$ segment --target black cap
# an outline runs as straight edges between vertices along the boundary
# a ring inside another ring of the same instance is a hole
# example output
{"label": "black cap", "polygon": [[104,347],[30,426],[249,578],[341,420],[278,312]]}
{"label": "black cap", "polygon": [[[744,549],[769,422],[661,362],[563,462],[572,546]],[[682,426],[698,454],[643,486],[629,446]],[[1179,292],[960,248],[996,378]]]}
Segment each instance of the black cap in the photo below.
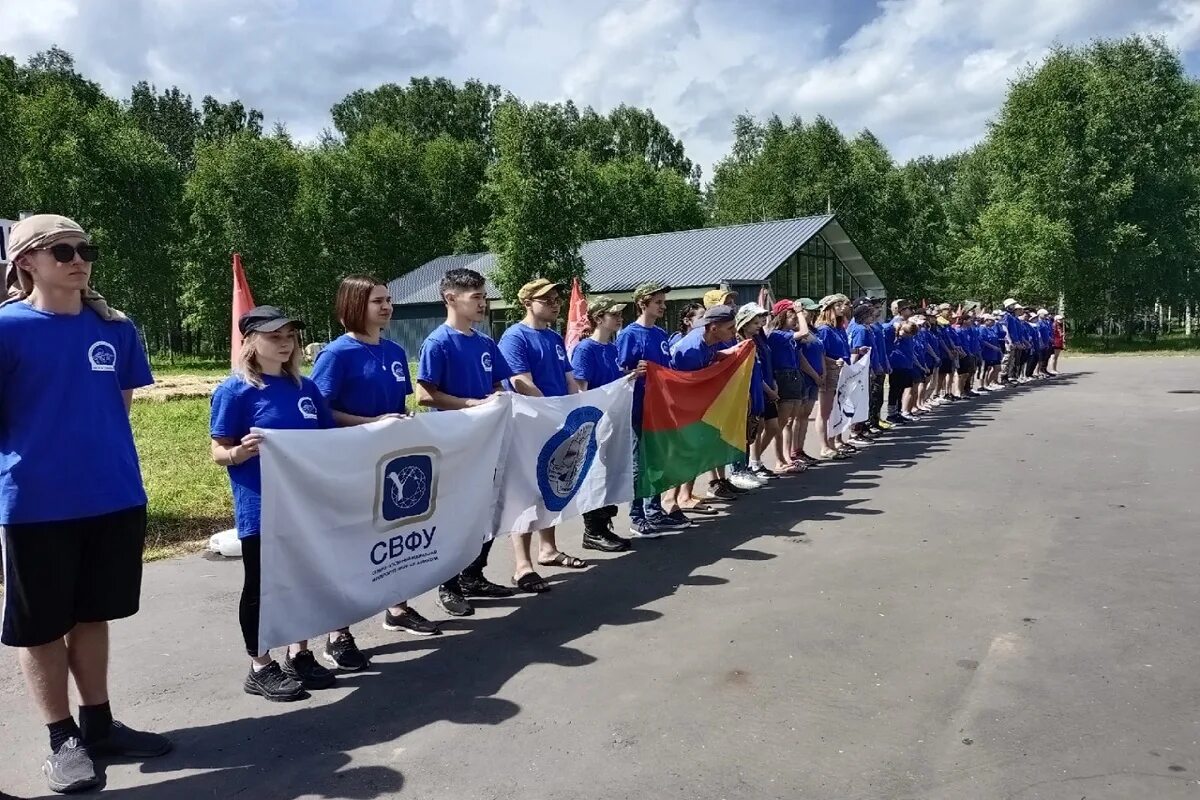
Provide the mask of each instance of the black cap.
{"label": "black cap", "polygon": [[253,332],[269,333],[279,330],[289,324],[298,329],[304,329],[304,322],[290,317],[277,307],[269,306],[257,306],[241,316],[238,321],[239,331],[243,335]]}
{"label": "black cap", "polygon": [[693,321],[693,328],[705,327],[711,324],[717,324],[734,321],[736,317],[736,312],[731,307],[724,305],[719,305],[706,309],[704,313]]}

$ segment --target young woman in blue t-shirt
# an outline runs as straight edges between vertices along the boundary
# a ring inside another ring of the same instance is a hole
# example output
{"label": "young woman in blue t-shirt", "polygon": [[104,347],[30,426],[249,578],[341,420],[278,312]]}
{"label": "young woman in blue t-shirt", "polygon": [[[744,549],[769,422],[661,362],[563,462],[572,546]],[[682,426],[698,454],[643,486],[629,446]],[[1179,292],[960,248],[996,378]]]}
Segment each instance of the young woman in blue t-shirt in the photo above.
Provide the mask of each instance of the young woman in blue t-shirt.
{"label": "young woman in blue t-shirt", "polygon": [[[392,305],[387,285],[370,275],[349,275],[341,281],[336,297],[336,314],[347,332],[323,349],[317,358],[311,376],[327,402],[338,427],[348,427],[390,419],[407,418],[407,399],[412,393],[407,354],[399,344],[382,337],[392,317]],[[405,631],[418,636],[441,635],[440,627],[424,617],[403,600],[385,610],[382,626],[388,631]],[[350,631],[344,628],[327,649],[333,666],[349,670],[358,665],[353,663],[343,665],[340,660],[339,644]]]}
{"label": "young woman in blue t-shirt", "polygon": [[[245,578],[239,606],[239,621],[251,667],[244,683],[244,691],[275,701],[291,701],[305,697],[305,690],[332,687],[335,675],[316,661],[306,641],[290,644],[282,665],[258,648],[261,574],[261,478],[259,447],[263,437],[251,429],[325,429],[335,427],[335,421],[315,383],[301,375],[297,333],[304,325],[271,306],[258,306],[239,318],[239,330],[244,338],[233,375],[217,387],[213,394],[210,423],[211,455],[215,463],[227,468],[232,486],[236,524],[241,544]],[[346,664],[356,655],[359,670],[369,665],[348,633],[341,637],[339,649]]]}

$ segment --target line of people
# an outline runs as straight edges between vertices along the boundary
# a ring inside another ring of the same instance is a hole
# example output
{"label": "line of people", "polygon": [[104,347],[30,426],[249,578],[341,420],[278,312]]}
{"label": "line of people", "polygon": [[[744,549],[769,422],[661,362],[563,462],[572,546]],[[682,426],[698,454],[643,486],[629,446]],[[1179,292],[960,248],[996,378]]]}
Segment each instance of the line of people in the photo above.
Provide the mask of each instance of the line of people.
{"label": "line of people", "polygon": [[[546,280],[530,281],[517,294],[525,316],[496,342],[476,329],[488,319],[484,277],[469,269],[454,269],[440,281],[447,319],[424,340],[413,377],[405,349],[383,336],[393,312],[385,283],[368,275],[351,275],[339,285],[334,308],[347,333],[319,353],[310,378],[301,374],[300,321],[271,306],[256,307],[238,320],[243,343],[234,372],[212,394],[209,444],[212,460],[229,471],[244,574],[238,618],[249,663],[243,690],[273,701],[296,700],[336,682],[335,672],[359,672],[371,665],[349,629],[328,632],[318,657],[304,641],[290,645],[278,661],[258,648],[261,488],[258,428],[315,429],[360,425],[410,414],[410,399],[431,410],[477,407],[505,390],[535,396],[567,395],[619,380],[635,380],[632,428],[640,436],[647,365],[694,371],[734,355],[740,342],[756,342],[746,430],[746,457],[713,470],[702,495],[695,480],[631,504],[629,536],[616,534],[614,506],[586,513],[582,548],[602,552],[629,550],[632,540],[674,535],[771,479],[795,475],[824,460],[848,458],[882,432],[952,399],[1055,373],[1063,326],[1042,310],[1033,318],[1011,298],[993,315],[969,303],[956,315],[947,304],[925,310],[897,300],[890,323],[882,321],[880,301],[833,295],[820,299],[780,300],[769,309],[717,288],[686,309],[674,334],[661,327],[671,287],[651,280],[633,291],[634,321],[622,324],[627,304],[599,296],[587,306],[591,333],[569,353],[556,329],[566,287]],[[36,215],[15,224],[9,237],[14,281],[0,310],[0,536],[3,547],[5,586],[1,643],[16,648],[29,691],[47,727],[51,751],[42,768],[52,791],[76,791],[97,785],[94,758],[159,756],[172,749],[170,739],[114,721],[108,694],[108,623],[139,611],[147,504],[129,419],[132,391],[154,381],[136,327],[89,287],[99,250],[80,226],[63,216]],[[587,561],[561,549],[553,528],[511,537],[516,568],[505,586],[484,576],[493,542],[484,543],[476,559],[438,589],[436,603],[449,616],[474,614],[471,600],[551,591],[538,566],[583,569]],[[872,410],[868,421],[838,437],[826,435],[841,368],[870,358]],[[381,616],[384,629],[437,637],[442,629],[399,597]],[[80,699],[78,720],[70,713],[68,683],[73,677]],[[819,427],[807,431],[815,409]]]}

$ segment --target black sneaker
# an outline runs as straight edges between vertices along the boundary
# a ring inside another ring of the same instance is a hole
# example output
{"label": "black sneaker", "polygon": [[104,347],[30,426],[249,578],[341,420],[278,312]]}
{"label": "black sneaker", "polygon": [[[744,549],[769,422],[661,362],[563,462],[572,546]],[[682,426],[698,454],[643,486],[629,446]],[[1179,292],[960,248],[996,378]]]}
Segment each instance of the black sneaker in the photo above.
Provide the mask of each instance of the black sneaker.
{"label": "black sneaker", "polygon": [[305,696],[304,690],[300,683],[287,676],[277,662],[273,661],[261,670],[255,671],[252,666],[244,684],[244,691],[249,694],[258,695],[270,701],[283,702],[299,700]]}
{"label": "black sneaker", "polygon": [[86,742],[85,746],[90,755],[133,758],[151,758],[164,755],[172,749],[172,742],[165,736],[155,733],[138,731],[129,727],[118,721],[113,721],[106,736],[95,741]]}
{"label": "black sneaker", "polygon": [[492,582],[483,577],[475,578],[460,575],[458,582],[462,595],[466,598],[504,598],[514,596],[515,592],[512,588],[500,585]]}
{"label": "black sneaker", "polygon": [[763,464],[758,464],[750,469],[751,473],[759,477],[764,478],[769,480],[778,477],[769,469]]}
{"label": "black sneaker", "polygon": [[461,593],[450,591],[443,586],[439,588],[436,603],[443,611],[452,616],[461,617],[474,615],[474,608]]}
{"label": "black sneaker", "polygon": [[350,672],[356,672],[364,670],[370,667],[370,661],[358,648],[351,633],[339,634],[335,640],[327,642],[323,654],[324,660],[332,666],[338,669]]}
{"label": "black sneaker", "polygon": [[430,621],[411,608],[406,608],[398,615],[393,615],[388,608],[385,612],[383,627],[390,631],[404,631],[417,636],[435,636],[442,635],[442,631],[438,625]]}
{"label": "black sneaker", "polygon": [[683,528],[690,528],[697,527],[697,524],[686,515],[681,509],[678,508],[666,515],[667,518],[677,525]]}
{"label": "black sneaker", "polygon": [[48,756],[42,767],[43,773],[51,790],[58,793],[67,793],[81,791],[95,786],[100,782],[95,773],[93,761],[77,737],[71,737],[54,752]]}
{"label": "black sneaker", "polygon": [[330,688],[335,684],[335,677],[333,673],[320,664],[309,650],[303,650],[292,656],[286,656],[280,667],[284,674],[301,685],[305,690],[318,690]]}
{"label": "black sneaker", "polygon": [[606,552],[622,552],[632,548],[628,540],[620,539],[604,531],[602,532],[587,532],[583,534],[582,545],[584,549]]}

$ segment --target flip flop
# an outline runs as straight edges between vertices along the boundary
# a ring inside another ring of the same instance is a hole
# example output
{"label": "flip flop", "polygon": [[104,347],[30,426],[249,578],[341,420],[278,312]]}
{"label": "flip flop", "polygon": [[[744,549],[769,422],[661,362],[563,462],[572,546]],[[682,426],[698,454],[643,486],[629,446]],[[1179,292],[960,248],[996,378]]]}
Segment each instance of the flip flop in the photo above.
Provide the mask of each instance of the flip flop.
{"label": "flip flop", "polygon": [[686,513],[704,515],[714,515],[719,514],[719,511],[709,506],[703,502],[699,502],[692,506],[687,506],[681,505],[680,508]]}

